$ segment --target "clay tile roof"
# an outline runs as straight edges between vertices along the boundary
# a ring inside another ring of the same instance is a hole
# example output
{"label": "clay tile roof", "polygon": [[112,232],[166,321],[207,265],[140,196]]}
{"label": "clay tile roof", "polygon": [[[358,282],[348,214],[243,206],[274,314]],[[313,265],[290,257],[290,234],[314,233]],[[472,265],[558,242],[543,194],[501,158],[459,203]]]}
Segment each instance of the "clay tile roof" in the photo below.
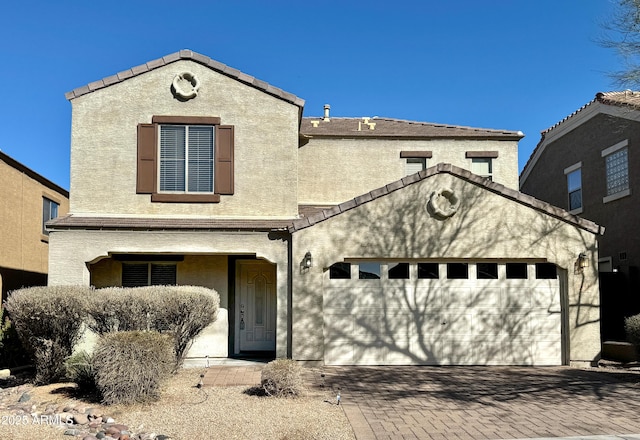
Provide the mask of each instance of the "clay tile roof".
{"label": "clay tile roof", "polygon": [[604,234],[604,228],[593,222],[574,215],[562,209],[510,188],[474,174],[469,171],[450,164],[440,163],[435,166],[422,171],[413,176],[390,183],[381,188],[375,189],[366,194],[340,204],[335,207],[317,212],[307,217],[295,220],[289,228],[290,233],[309,227],[362,205],[413,184],[429,178],[437,174],[444,173],[451,174],[501,196],[581,228],[595,234]]}
{"label": "clay tile roof", "polygon": [[529,157],[520,175],[521,186],[528,176],[530,169],[536,162],[538,153],[540,152],[547,134],[593,105],[599,103],[606,105],[610,105],[629,108],[635,110],[640,110],[640,91],[624,90],[626,91],[620,91],[600,92],[596,93],[595,98],[572,113],[545,130],[541,131],[541,136],[540,140]]}
{"label": "clay tile roof", "polygon": [[286,231],[291,224],[292,220],[257,220],[245,219],[179,218],[144,218],[122,217],[87,217],[68,215],[52,220],[46,224],[48,229],[84,229],[107,230],[225,230],[229,231],[242,230],[265,231]]}
{"label": "clay tile roof", "polygon": [[304,100],[273,86],[209,58],[205,56],[187,49],[180,51],[129,69],[116,74],[75,89],[65,94],[65,96],[69,101],[78,97],[123,81],[130,78],[162,67],[180,60],[190,60],[205,66],[221,74],[225,75],[248,85],[299,107],[301,111],[304,106]]}
{"label": "clay tile roof", "polygon": [[323,137],[404,138],[410,139],[433,138],[457,138],[480,139],[519,140],[524,136],[522,132],[477,128],[462,126],[412,121],[398,119],[377,117],[367,118],[355,118],[331,117],[329,121],[324,121],[322,117],[304,117],[302,121],[300,131],[302,135],[312,137]]}

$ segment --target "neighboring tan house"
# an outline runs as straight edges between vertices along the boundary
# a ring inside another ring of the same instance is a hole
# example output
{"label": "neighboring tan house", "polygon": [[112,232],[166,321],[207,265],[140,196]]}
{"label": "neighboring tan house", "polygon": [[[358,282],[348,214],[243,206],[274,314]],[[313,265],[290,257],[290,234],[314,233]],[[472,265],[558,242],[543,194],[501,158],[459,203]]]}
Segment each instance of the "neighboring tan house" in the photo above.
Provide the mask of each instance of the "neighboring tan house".
{"label": "neighboring tan house", "polygon": [[520,190],[606,227],[606,233],[598,238],[599,252],[598,267],[600,272],[602,311],[602,340],[625,340],[623,317],[640,313],[640,234],[636,231],[640,221],[639,199],[640,193],[640,149],[640,92],[623,91],[619,92],[597,93],[592,101],[542,133],[541,139],[521,174]]}
{"label": "neighboring tan house", "polygon": [[215,288],[222,298],[218,320],[200,335],[188,354],[192,365],[209,357],[233,357],[260,353],[320,364],[533,364],[552,365],[594,362],[600,353],[596,237],[601,227],[517,191],[517,144],[523,133],[378,118],[332,118],[327,107],[322,117],[302,118],[304,100],[193,51],[184,50],[100,80],[66,94],[72,105],[71,169],[72,214],[50,222],[50,283],[107,286],[155,284],[192,284]]}
{"label": "neighboring tan house", "polygon": [[48,262],[48,232],[45,228],[45,223],[59,215],[66,215],[69,209],[69,192],[0,151],[0,285],[3,302],[6,298],[8,292],[22,287],[47,284]]}

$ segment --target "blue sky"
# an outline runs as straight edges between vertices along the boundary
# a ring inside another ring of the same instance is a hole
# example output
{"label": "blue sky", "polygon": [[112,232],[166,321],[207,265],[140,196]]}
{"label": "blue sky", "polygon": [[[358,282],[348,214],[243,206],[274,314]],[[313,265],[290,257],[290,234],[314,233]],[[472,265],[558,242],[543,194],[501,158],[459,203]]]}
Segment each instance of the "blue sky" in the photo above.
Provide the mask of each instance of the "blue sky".
{"label": "blue sky", "polygon": [[519,145],[520,171],[544,130],[592,100],[597,92],[618,89],[606,74],[621,67],[620,59],[594,42],[602,35],[601,23],[615,11],[615,0],[534,0],[312,1],[192,1],[188,2],[132,0],[126,2],[28,1],[4,3],[0,15],[0,128],[0,150],[69,190],[69,159],[72,105],[63,97],[66,92],[129,68],[186,48],[199,52],[305,99],[305,116],[321,116],[324,103],[330,103],[332,116],[377,116],[469,126],[523,131],[526,136]]}

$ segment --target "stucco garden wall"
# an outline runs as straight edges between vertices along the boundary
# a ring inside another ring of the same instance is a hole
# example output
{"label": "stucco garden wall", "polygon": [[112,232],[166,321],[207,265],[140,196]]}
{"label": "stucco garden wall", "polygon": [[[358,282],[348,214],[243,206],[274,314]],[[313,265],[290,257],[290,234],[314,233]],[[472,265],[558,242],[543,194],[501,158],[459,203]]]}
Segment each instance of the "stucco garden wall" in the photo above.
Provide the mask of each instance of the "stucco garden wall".
{"label": "stucco garden wall", "polygon": [[444,139],[436,140],[394,140],[372,139],[322,139],[312,138],[308,144],[299,149],[299,191],[301,204],[335,204],[340,203],[397,180],[405,176],[405,159],[400,158],[400,151],[432,151],[434,157],[427,159],[427,167],[440,163],[449,163],[464,169],[471,169],[471,160],[465,157],[466,151],[498,151],[499,157],[492,160],[493,168],[493,181],[514,189],[518,188],[518,171],[517,141],[475,140]]}
{"label": "stucco garden wall", "polygon": [[[331,264],[351,258],[359,258],[450,261],[495,259],[548,261],[562,268],[559,272],[565,293],[560,303],[565,310],[565,337],[568,348],[567,358],[573,363],[591,362],[597,358],[600,350],[599,327],[599,302],[596,237],[593,233],[507,198],[451,174],[440,173],[293,233],[293,264],[302,261],[306,252],[312,252],[313,266],[306,272],[293,271],[292,313],[293,331],[293,358],[303,360],[321,360],[323,356],[323,273]],[[426,205],[431,192],[445,188],[453,189],[461,201],[458,213],[445,220],[437,220],[427,212]],[[574,269],[578,255],[584,252],[588,255],[589,266],[580,271]]]}
{"label": "stucco garden wall", "polygon": [[280,357],[287,356],[287,261],[288,243],[280,239],[270,239],[266,233],[163,232],[105,231],[56,231],[50,234],[50,251],[51,263],[49,279],[49,285],[79,284],[89,286],[91,278],[87,263],[97,263],[99,279],[113,281],[117,278],[115,272],[119,270],[118,263],[105,263],[110,253],[139,253],[143,254],[168,253],[185,255],[184,261],[178,264],[178,283],[198,285],[214,288],[220,295],[221,302],[218,320],[204,331],[196,340],[187,357],[228,357],[229,312],[228,284],[227,255],[255,255],[276,265],[277,289],[277,321],[276,354]]}
{"label": "stucco garden wall", "polygon": [[[182,60],[72,99],[71,168],[71,214],[109,214],[147,216],[168,215],[210,216],[291,217],[297,215],[297,149],[298,107],[214,71],[193,61]],[[151,123],[153,115],[190,116],[213,116],[221,118],[221,124],[235,126],[235,195],[221,197],[221,203],[150,203],[150,195],[136,194],[137,125],[141,123]],[[171,85],[175,75],[187,71],[193,72],[201,83],[198,96],[185,102],[177,100],[171,92]]]}

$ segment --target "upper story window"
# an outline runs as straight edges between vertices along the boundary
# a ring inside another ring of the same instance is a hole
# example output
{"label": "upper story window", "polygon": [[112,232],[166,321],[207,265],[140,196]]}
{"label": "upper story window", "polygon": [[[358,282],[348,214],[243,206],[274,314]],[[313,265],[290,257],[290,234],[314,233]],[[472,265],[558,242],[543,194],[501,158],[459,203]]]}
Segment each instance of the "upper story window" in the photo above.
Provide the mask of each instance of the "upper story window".
{"label": "upper story window", "polygon": [[465,155],[467,159],[471,159],[470,171],[475,174],[493,181],[493,160],[498,157],[498,151],[467,151]]}
{"label": "upper story window", "polygon": [[427,169],[427,159],[432,157],[432,151],[401,151],[399,156],[405,160],[405,169],[404,174],[408,176],[409,175],[414,174],[423,170]]}
{"label": "upper story window", "polygon": [[568,205],[568,210],[574,214],[582,213],[582,196],[581,169],[582,163],[580,162],[565,169],[564,172],[567,177]]}
{"label": "upper story window", "polygon": [[628,160],[628,141],[624,140],[602,151],[601,155],[605,160],[606,184],[606,195],[603,200],[604,203],[630,194],[629,183]]}
{"label": "upper story window", "polygon": [[186,125],[182,126],[174,125],[160,125],[160,191],[173,192],[197,192],[212,193],[214,178],[214,126]]}
{"label": "upper story window", "polygon": [[54,219],[58,217],[58,211],[59,205],[58,203],[47,198],[43,196],[43,200],[42,233],[48,236],[49,232],[46,229],[45,224],[50,220]]}
{"label": "upper story window", "polygon": [[220,195],[234,195],[234,126],[220,125],[220,117],[210,117],[154,116],[151,124],[138,124],[138,148],[136,193],[141,194],[151,194],[151,202],[204,203],[215,203],[220,201]]}

